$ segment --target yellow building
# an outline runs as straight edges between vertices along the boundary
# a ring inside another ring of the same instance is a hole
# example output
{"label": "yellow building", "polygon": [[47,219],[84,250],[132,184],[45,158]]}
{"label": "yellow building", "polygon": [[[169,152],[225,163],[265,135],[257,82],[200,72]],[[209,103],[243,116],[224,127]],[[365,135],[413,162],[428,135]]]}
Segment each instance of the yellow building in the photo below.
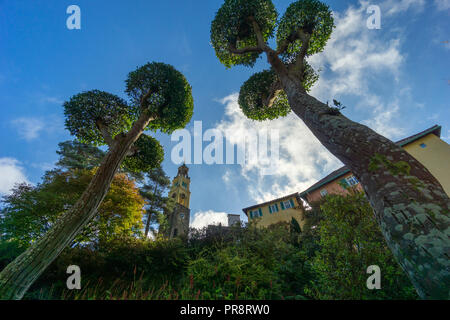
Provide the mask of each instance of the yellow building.
{"label": "yellow building", "polygon": [[184,164],[178,168],[177,176],[173,179],[171,188],[169,194],[175,201],[175,208],[170,212],[166,212],[168,222],[168,226],[165,232],[166,237],[170,238],[179,237],[185,237],[188,235],[190,218],[190,211],[189,207],[190,195],[190,178],[188,175],[188,167]]}
{"label": "yellow building", "polygon": [[450,196],[450,145],[448,144],[440,138],[441,134],[441,126],[435,126],[421,133],[398,142],[403,148],[426,167],[430,172],[440,183],[443,187],[446,193]]}
{"label": "yellow building", "polygon": [[292,218],[295,218],[300,225],[300,227],[303,227],[305,220],[302,202],[298,193],[295,193],[290,195],[263,203],[242,209],[247,216],[250,223],[254,223],[258,227],[264,227],[281,222],[291,222]]}
{"label": "yellow building", "polygon": [[[249,222],[254,221],[259,226],[264,227],[282,221],[289,221],[292,217],[296,218],[302,228],[305,222],[303,208],[301,199],[308,203],[312,203],[320,200],[325,196],[329,194],[347,194],[352,187],[363,192],[361,184],[348,168],[344,166],[333,172],[317,182],[305,191],[284,197],[243,209],[249,220]],[[441,126],[436,125],[422,132],[396,142],[396,144],[403,148],[426,167],[442,185],[446,193],[450,196],[450,146],[440,138],[441,134]],[[286,206],[282,209],[280,203],[291,199],[294,203],[293,208],[289,207],[286,211]]]}
{"label": "yellow building", "polygon": [[[450,195],[450,146],[440,138],[441,134],[441,126],[436,125],[422,132],[396,142],[396,144],[403,148],[427,168],[441,184],[448,195]],[[316,183],[306,190],[300,193],[300,197],[310,203],[318,201],[328,194],[347,194],[350,185],[361,191],[363,190],[358,180],[353,175],[348,168],[344,166],[328,175]]]}

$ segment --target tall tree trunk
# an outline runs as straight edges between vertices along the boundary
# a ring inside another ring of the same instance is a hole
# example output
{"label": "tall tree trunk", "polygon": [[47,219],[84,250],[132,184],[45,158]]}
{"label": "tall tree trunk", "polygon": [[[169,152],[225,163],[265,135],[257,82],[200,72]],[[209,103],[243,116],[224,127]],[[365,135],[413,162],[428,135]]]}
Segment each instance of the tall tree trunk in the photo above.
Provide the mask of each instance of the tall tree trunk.
{"label": "tall tree trunk", "polygon": [[[153,212],[152,214],[153,206],[153,204],[151,204],[149,209],[148,212],[146,224],[145,233],[145,239],[146,237],[147,239],[150,228],[150,223]],[[157,185],[155,185],[154,191],[154,195],[156,195],[157,189]]]}
{"label": "tall tree trunk", "polygon": [[133,144],[140,136],[151,119],[151,117],[143,113],[126,135],[117,138],[102,162],[96,174],[85,191],[75,205],[62,216],[48,232],[33,245],[8,265],[5,268],[0,274],[0,299],[21,299],[28,289],[41,274],[94,216],[97,212],[98,208],[108,191],[114,176]]}
{"label": "tall tree trunk", "polygon": [[288,97],[290,105],[295,114],[300,118],[324,146],[350,169],[360,181],[375,212],[375,216],[389,247],[415,287],[420,297],[428,299],[450,299],[450,199],[436,178],[419,162],[402,148],[365,126],[350,120],[336,110],[308,95],[299,82],[291,76],[279,73],[285,91]]}
{"label": "tall tree trunk", "polygon": [[150,210],[152,210],[152,208],[150,208],[148,213],[147,216],[146,226],[145,231],[145,238],[149,237],[148,236],[148,235],[150,228],[150,220],[152,216],[152,212]]}

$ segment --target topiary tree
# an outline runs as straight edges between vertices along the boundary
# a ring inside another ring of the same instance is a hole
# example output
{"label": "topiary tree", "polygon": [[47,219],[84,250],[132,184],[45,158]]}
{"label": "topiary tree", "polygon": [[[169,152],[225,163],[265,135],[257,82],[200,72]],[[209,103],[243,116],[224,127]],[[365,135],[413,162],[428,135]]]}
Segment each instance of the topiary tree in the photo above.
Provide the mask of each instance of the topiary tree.
{"label": "topiary tree", "polygon": [[142,133],[146,130],[159,130],[166,133],[185,126],[189,122],[193,112],[193,100],[190,86],[184,76],[172,66],[161,63],[149,63],[129,73],[126,83],[126,92],[130,98],[129,103],[115,95],[97,90],[84,92],[74,96],[64,104],[67,129],[82,142],[97,145],[108,145],[109,150],[89,185],[75,205],[64,214],[43,237],[11,263],[0,274],[0,299],[20,299],[30,286],[48,266],[96,214],[99,206],[107,193],[112,180],[119,167],[125,162],[128,170],[143,171],[159,166],[164,157],[162,148],[156,139]]}
{"label": "topiary tree", "polygon": [[[421,298],[449,298],[450,268],[450,243],[449,239],[450,221],[450,200],[440,184],[426,168],[399,146],[365,126],[352,121],[340,113],[340,109],[328,106],[309,95],[308,91],[318,77],[304,59],[314,54],[322,51],[331,35],[334,25],[332,14],[328,6],[317,0],[302,0],[293,2],[281,18],[277,20],[277,11],[270,0],[225,0],[211,24],[211,40],[219,61],[228,68],[238,65],[253,67],[260,54],[265,54],[272,69],[254,75],[241,87],[239,103],[246,117],[257,120],[273,119],[285,115],[291,110],[302,120],[325,147],[348,167],[361,182],[372,206],[385,239],[397,260],[409,276]],[[267,42],[276,35],[276,49],[271,48]]]}

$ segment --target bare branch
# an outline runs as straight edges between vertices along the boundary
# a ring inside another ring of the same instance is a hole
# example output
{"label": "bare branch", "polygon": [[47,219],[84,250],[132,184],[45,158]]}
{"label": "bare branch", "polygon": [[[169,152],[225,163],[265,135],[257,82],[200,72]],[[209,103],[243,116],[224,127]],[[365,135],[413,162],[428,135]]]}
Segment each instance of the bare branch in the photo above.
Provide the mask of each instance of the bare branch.
{"label": "bare branch", "polygon": [[[299,38],[300,38],[302,42],[302,46],[300,51],[299,56],[303,62],[309,48],[309,43],[311,38],[311,34],[307,33],[304,33],[303,30],[300,29],[298,32]],[[298,62],[298,59],[297,60]]]}
{"label": "bare branch", "polygon": [[114,144],[114,140],[111,135],[109,131],[109,129],[107,125],[105,125],[101,118],[96,120],[96,125],[103,137],[105,141],[108,145],[110,148]]}
{"label": "bare branch", "polygon": [[257,38],[258,43],[258,47],[262,50],[266,52],[270,50],[272,49],[265,43],[264,38],[261,30],[258,23],[257,22],[253,16],[250,16],[249,19],[251,22]]}
{"label": "bare branch", "polygon": [[229,51],[234,54],[244,54],[252,52],[256,52],[261,53],[264,51],[259,47],[247,47],[239,49],[237,49],[235,45],[231,44],[229,46]]}
{"label": "bare branch", "polygon": [[132,156],[136,154],[139,150],[136,146],[132,145],[134,146],[131,146],[129,150],[127,152],[126,156]]}
{"label": "bare branch", "polygon": [[290,43],[291,43],[299,39],[299,37],[298,33],[294,32],[290,35],[290,36],[283,40],[283,41],[280,46],[277,50],[276,52],[277,54],[281,54],[285,52],[287,49]]}
{"label": "bare branch", "polygon": [[298,37],[302,42],[302,47],[301,45],[300,51],[295,60],[289,68],[290,71],[294,71],[296,73],[300,75],[301,79],[303,79],[304,74],[304,60],[306,56],[307,52],[309,48],[309,43],[311,38],[311,34],[307,33],[300,29],[297,33]]}
{"label": "bare branch", "polygon": [[264,105],[268,107],[272,107],[278,94],[282,91],[282,86],[280,81],[276,81],[278,82],[273,83],[270,89],[270,93],[268,97],[265,100],[265,101]]}
{"label": "bare branch", "polygon": [[144,103],[147,98],[153,93],[155,92],[154,89],[155,88],[151,88],[146,94],[141,97],[140,104],[141,109],[145,108],[144,107]]}
{"label": "bare branch", "polygon": [[269,47],[264,40],[262,32],[257,22],[252,15],[248,18],[251,22],[257,38],[259,48],[266,53],[268,61],[275,70],[279,75],[287,75],[287,69],[286,67],[279,57],[276,51]]}

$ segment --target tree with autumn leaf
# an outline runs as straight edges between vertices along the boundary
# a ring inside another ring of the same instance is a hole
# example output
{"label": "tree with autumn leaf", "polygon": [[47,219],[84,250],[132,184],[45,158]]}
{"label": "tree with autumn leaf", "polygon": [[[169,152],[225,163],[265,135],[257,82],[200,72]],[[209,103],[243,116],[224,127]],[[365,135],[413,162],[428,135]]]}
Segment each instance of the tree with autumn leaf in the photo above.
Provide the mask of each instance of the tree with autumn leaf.
{"label": "tree with autumn leaf", "polygon": [[[254,74],[240,87],[239,104],[244,114],[249,118],[260,121],[285,116],[292,110],[306,125],[323,145],[352,171],[362,184],[370,202],[383,235],[390,249],[422,298],[449,299],[450,267],[450,216],[450,199],[434,176],[419,162],[399,146],[367,127],[349,119],[342,114],[339,107],[332,107],[316,99],[307,93],[318,77],[314,70],[307,62],[307,58],[324,50],[325,46],[333,31],[334,25],[331,9],[319,0],[301,0],[292,2],[280,18],[271,0],[225,0],[211,24],[211,41],[220,62],[228,68],[240,65],[252,67],[262,54],[266,56],[270,69]],[[271,48],[267,42],[275,36],[276,48]]]}
{"label": "tree with autumn leaf", "polygon": [[[0,241],[15,241],[24,247],[28,247],[46,233],[61,216],[67,208],[73,206],[87,187],[95,174],[96,169],[75,169],[68,171],[58,169],[47,171],[41,183],[34,187],[25,183],[15,187],[10,195],[5,196],[2,201],[5,207],[1,209],[0,222]],[[73,240],[70,246],[89,244],[98,244],[108,242],[118,237],[137,236],[141,233],[145,202],[133,180],[129,179],[126,174],[121,173],[115,175],[108,192],[98,209],[98,213]]]}
{"label": "tree with autumn leaf", "polygon": [[163,159],[163,149],[156,139],[143,133],[147,130],[169,133],[184,126],[190,121],[193,111],[193,99],[190,85],[182,74],[170,65],[153,62],[138,68],[130,73],[126,81],[126,92],[129,97],[129,102],[113,94],[97,90],[87,91],[74,96],[64,104],[67,128],[80,142],[96,145],[108,145],[108,151],[88,186],[76,203],[59,218],[48,232],[0,272],[0,299],[21,299],[30,286],[61,252],[97,214],[99,207],[106,195],[117,171],[123,165],[134,172],[147,171],[160,165]]}

